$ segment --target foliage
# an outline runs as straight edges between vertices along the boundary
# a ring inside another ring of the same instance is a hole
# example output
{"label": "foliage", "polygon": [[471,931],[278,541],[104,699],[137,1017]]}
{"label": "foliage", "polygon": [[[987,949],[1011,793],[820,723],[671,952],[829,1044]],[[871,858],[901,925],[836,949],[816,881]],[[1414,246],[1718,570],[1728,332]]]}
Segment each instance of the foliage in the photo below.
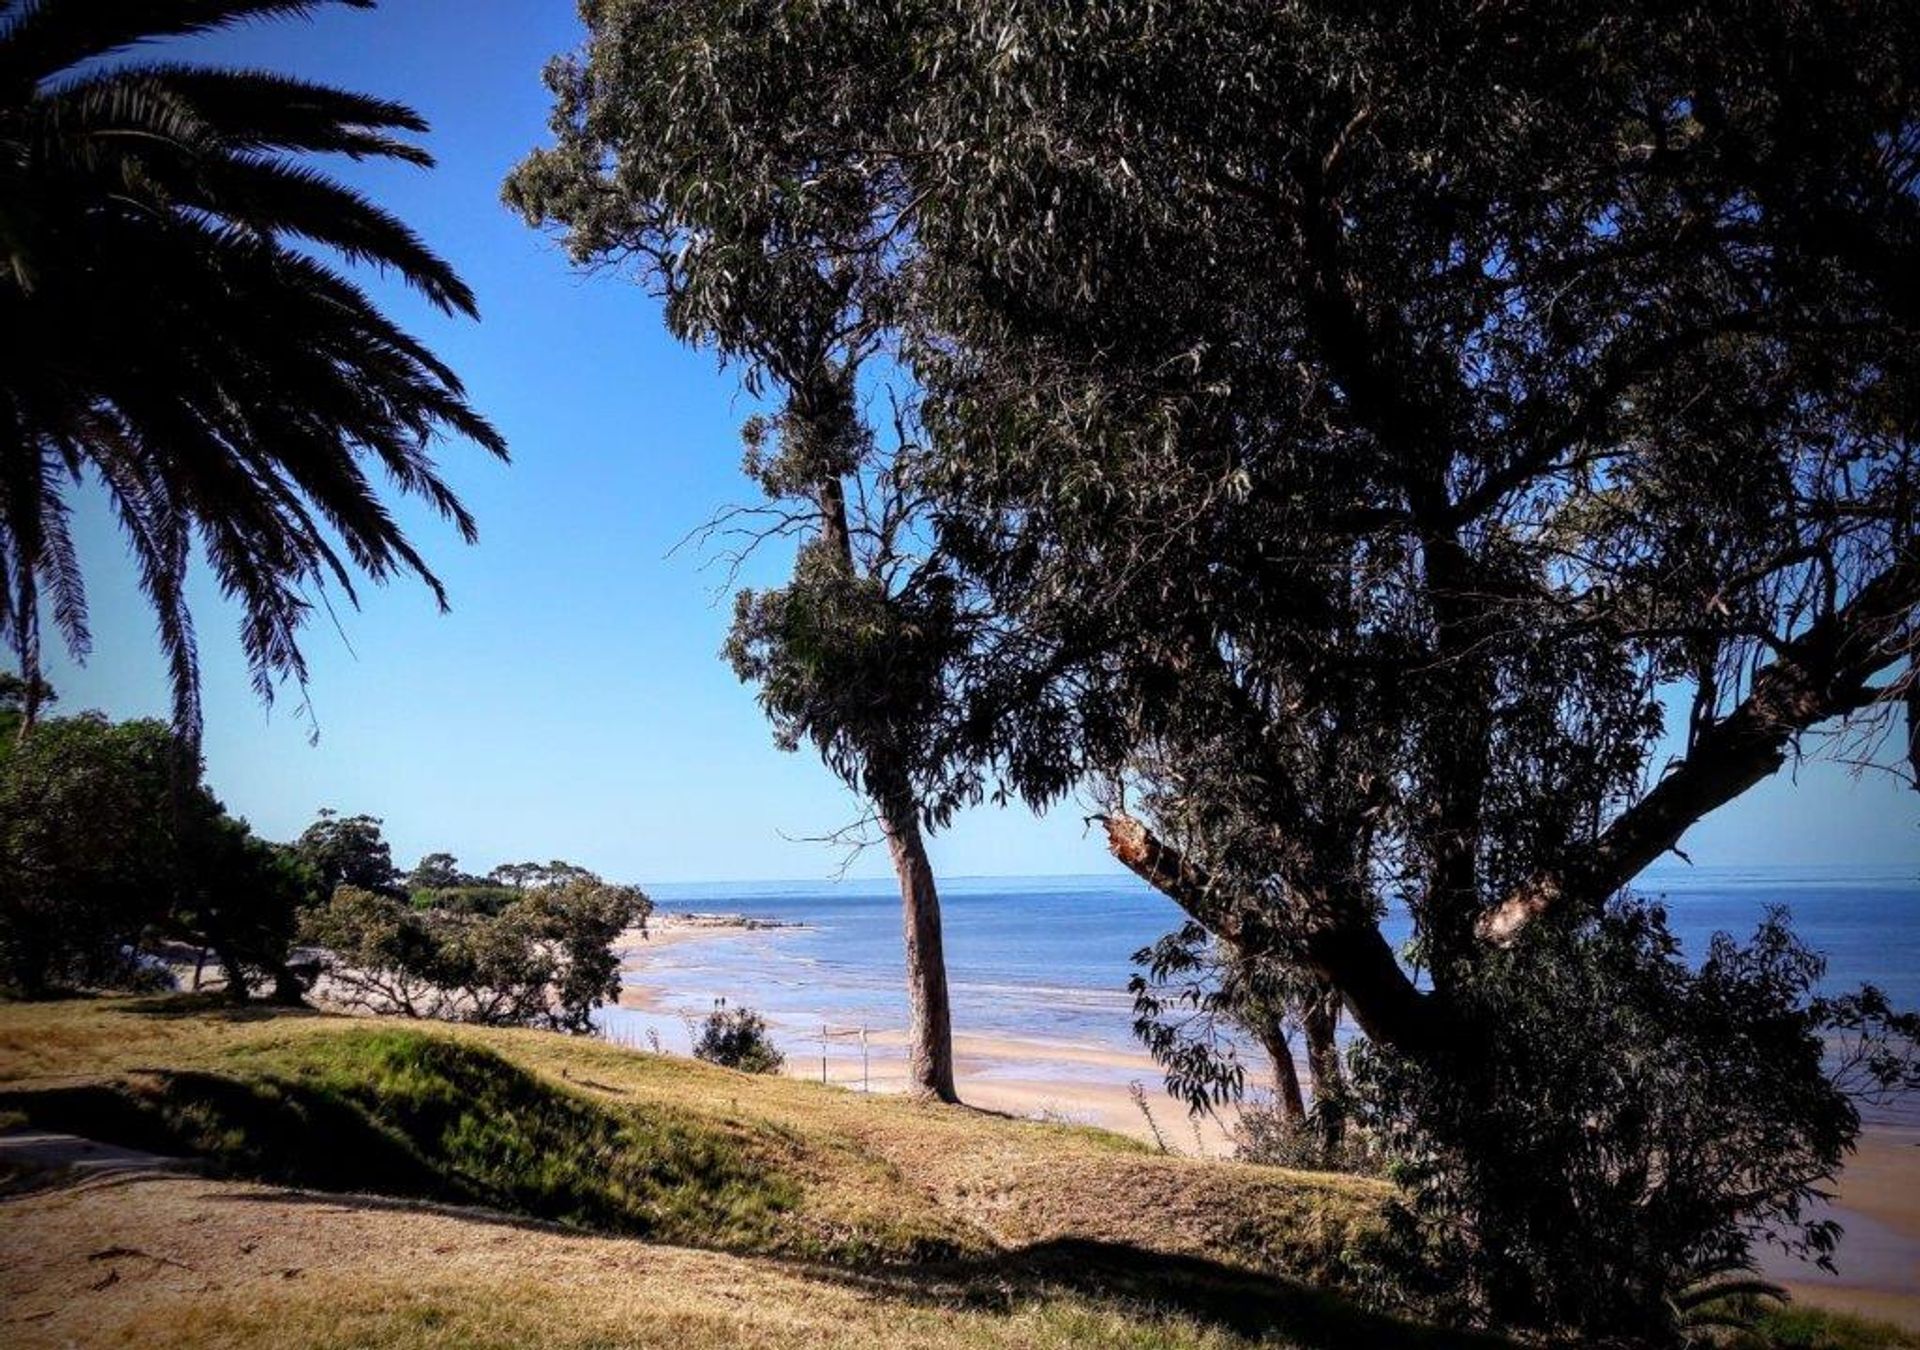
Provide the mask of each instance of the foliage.
{"label": "foliage", "polygon": [[401,884],[408,894],[481,885],[483,881],[462,871],[454,854],[443,852],[434,852],[423,856]]}
{"label": "foliage", "polygon": [[1437,1286],[1512,1322],[1651,1341],[1672,1339],[1692,1285],[1751,1269],[1755,1243],[1768,1242],[1831,1267],[1840,1228],[1812,1208],[1852,1147],[1861,1123],[1846,1087],[1874,1090],[1913,1084],[1920,1076],[1909,1056],[1920,1019],[1892,1014],[1874,990],[1835,999],[1814,992],[1824,965],[1774,912],[1744,946],[1721,934],[1697,969],[1687,964],[1658,907],[1623,901],[1588,925],[1544,927],[1482,969],[1461,1010],[1488,1048],[1443,1070],[1375,1047],[1359,1053],[1363,1118],[1386,1144],[1408,1198],[1394,1213],[1400,1238]]}
{"label": "foliage", "polygon": [[644,920],[652,905],[640,891],[587,877],[522,891],[497,909],[416,908],[392,896],[343,885],[304,921],[303,939],[328,950],[328,991],[352,1005],[379,1013],[500,1025],[536,1025],[583,1034],[591,1030],[591,1010],[619,994],[618,960],[610,946],[623,930]]}
{"label": "foliage", "polygon": [[[1536,923],[1584,927],[1692,825],[1837,729],[1858,757],[1891,769],[1889,718],[1913,702],[1920,575],[1920,198],[1920,18],[1905,4],[1624,4],[1371,6],[1207,0],[1175,6],[828,0],[801,6],[596,0],[587,53],[552,69],[558,144],[523,165],[511,190],[529,216],[563,225],[576,258],[639,266],[663,290],[674,330],[750,362],[800,351],[771,377],[812,395],[855,362],[822,353],[885,351],[920,428],[909,482],[967,643],[940,661],[959,706],[937,760],[945,783],[991,764],[1005,790],[1042,806],[1090,786],[1116,819],[1152,827],[1124,856],[1214,934],[1331,983],[1381,1052],[1463,1092],[1400,1093],[1402,1137],[1452,1135],[1480,1086],[1531,1068],[1526,1045],[1480,1025],[1484,990],[1555,975],[1507,952]],[[1700,1133],[1686,1147],[1752,1147],[1738,1166],[1779,1177],[1806,1158],[1795,1141],[1759,1130],[1724,1136],[1694,1110],[1689,1078],[1650,1074],[1648,1116]],[[1648,1271],[1631,1253],[1592,1265],[1576,1314],[1638,1328]],[[857,595],[748,613],[789,652],[787,634],[879,632]],[[1761,1000],[1674,1041],[1706,1066],[1739,1062],[1771,1032]],[[1567,1316],[1486,1286],[1483,1316]],[[1637,1151],[1636,1122],[1614,1113],[1592,1150]],[[1413,917],[1412,950],[1394,951],[1380,923],[1395,902]],[[795,708],[833,711],[837,689],[794,678]],[[839,412],[808,426],[811,447],[841,447]],[[1515,1232],[1529,1221],[1525,1193],[1493,1190]],[[1831,1105],[1814,1069],[1779,1087]]]}
{"label": "foliage", "polygon": [[223,29],[250,18],[308,14],[319,0],[159,0],[133,7],[82,0],[8,4],[0,26],[0,164],[0,415],[8,489],[0,504],[0,623],[29,680],[38,672],[43,605],[77,658],[90,648],[85,588],[69,524],[72,495],[85,476],[104,486],[133,553],[142,590],[155,611],[174,689],[176,728],[190,744],[200,732],[198,656],[184,582],[197,540],[223,591],[240,602],[240,640],[262,699],[284,678],[305,684],[299,629],[328,584],[354,599],[355,570],[376,582],[411,573],[445,603],[443,588],[369,481],[380,470],[401,493],[421,497],[470,541],[475,524],[439,474],[428,447],[449,432],[504,457],[500,435],[470,407],[455,375],[322,256],[389,270],[444,313],[475,314],[472,292],[400,220],[305,162],[323,153],[425,166],[432,159],[402,135],[426,129],[420,115],[398,103],[258,71],[120,58],[145,39]]}
{"label": "foliage", "polygon": [[41,722],[27,737],[0,742],[0,978],[10,988],[33,997],[61,985],[112,984],[128,976],[133,946],[166,905],[175,860],[172,830],[174,743],[165,725],[151,720],[114,724],[95,712]]}
{"label": "foliage", "polygon": [[417,909],[431,909],[473,914],[496,915],[519,898],[523,892],[517,887],[476,884],[410,891],[410,903]]}
{"label": "foliage", "polygon": [[201,791],[208,809],[190,810],[178,821],[180,857],[171,906],[157,927],[161,933],[214,951],[222,966],[228,998],[243,1001],[251,995],[257,974],[270,978],[275,1001],[299,1002],[311,977],[290,965],[291,949],[299,928],[301,912],[314,895],[315,877],[294,848],[257,839],[245,821],[227,815]]}
{"label": "foliage", "polygon": [[[597,880],[589,870],[562,860],[553,860],[546,863],[528,862],[502,864],[493,869],[485,880],[495,886],[521,890],[554,886],[576,881],[592,881]],[[481,884],[476,881],[467,884]]]}
{"label": "foliage", "polygon": [[779,1073],[786,1058],[773,1043],[764,1018],[753,1010],[739,1007],[729,1008],[720,1000],[701,1025],[692,1047],[695,1057],[711,1063],[749,1073],[764,1074]]}
{"label": "foliage", "polygon": [[317,888],[315,899],[323,900],[343,885],[384,895],[398,896],[400,876],[394,864],[390,846],[384,838],[381,819],[365,814],[346,816],[324,807],[292,846],[299,859],[312,872]]}
{"label": "foliage", "polygon": [[213,949],[223,966],[230,995],[244,1000],[257,976],[266,975],[281,1000],[298,999],[302,986],[287,962],[298,909],[311,894],[312,878],[292,853],[257,838],[199,782],[199,761],[184,763],[170,729],[153,719],[113,723],[97,712],[40,721],[24,735],[0,739],[0,983],[31,996],[65,985],[121,985],[140,977],[138,947],[149,937],[166,937]]}
{"label": "foliage", "polygon": [[1245,1090],[1245,1066],[1229,1033],[1235,1011],[1245,1004],[1247,991],[1232,980],[1233,968],[1217,959],[1208,934],[1199,924],[1189,922],[1133,956],[1137,971],[1128,981],[1134,1009],[1133,1031],[1161,1069],[1166,1091],[1186,1104],[1196,1114],[1241,1098]]}

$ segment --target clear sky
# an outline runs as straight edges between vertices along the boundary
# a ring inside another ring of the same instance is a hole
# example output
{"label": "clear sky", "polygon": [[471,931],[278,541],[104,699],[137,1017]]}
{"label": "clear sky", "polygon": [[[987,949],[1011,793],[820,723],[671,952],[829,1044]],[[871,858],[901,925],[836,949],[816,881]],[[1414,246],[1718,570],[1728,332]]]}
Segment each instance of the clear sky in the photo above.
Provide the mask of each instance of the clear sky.
{"label": "clear sky", "polygon": [[[546,138],[542,64],[581,37],[567,0],[390,0],[377,11],[325,10],[312,22],[268,22],[162,49],[166,56],[269,67],[409,102],[431,120],[435,171],[338,163],[330,168],[398,213],[453,262],[480,297],[481,323],[445,319],[396,285],[369,282],[391,312],[450,362],[513,447],[510,468],[463,444],[444,448],[446,476],[480,520],[481,542],[471,549],[416,503],[399,513],[452,592],[453,613],[441,617],[420,586],[364,590],[362,610],[340,609],[337,632],[322,614],[308,635],[316,745],[292,695],[265,711],[251,695],[229,608],[203,575],[194,593],[206,690],[208,779],[224,801],[268,837],[292,837],[324,806],[382,815],[399,861],[444,848],[478,871],[508,859],[565,857],[617,878],[642,881],[828,877],[842,853],[806,840],[853,820],[859,808],[812,756],[778,753],[752,697],[717,657],[730,613],[717,574],[675,543],[725,505],[752,497],[739,468],[738,424],[747,410],[729,373],[667,338],[652,300],[622,279],[574,275],[558,249],[499,205],[498,186],[512,163]],[[1823,763],[1767,784],[1697,828],[1684,843],[1698,864],[1920,864],[1920,794]],[[81,670],[59,657],[50,670],[66,711],[95,706],[117,716],[166,715],[164,672],[122,543],[95,503],[79,523],[93,610],[95,657]],[[934,863],[948,875],[1093,873],[1113,867],[1070,805],[1039,822],[1020,810],[976,810],[934,843]],[[855,860],[851,876],[885,873],[878,848]],[[770,554],[745,580],[776,580],[783,560]]]}

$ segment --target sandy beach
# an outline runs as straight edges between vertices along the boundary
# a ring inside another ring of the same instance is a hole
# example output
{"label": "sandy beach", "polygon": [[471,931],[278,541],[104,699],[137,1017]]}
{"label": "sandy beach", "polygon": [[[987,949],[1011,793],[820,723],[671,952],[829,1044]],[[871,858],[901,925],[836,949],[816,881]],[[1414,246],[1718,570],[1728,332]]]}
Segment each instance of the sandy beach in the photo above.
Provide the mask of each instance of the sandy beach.
{"label": "sandy beach", "polygon": [[[990,1036],[959,1031],[954,1038],[956,1075],[968,1104],[1014,1116],[1100,1126],[1152,1143],[1155,1123],[1170,1151],[1221,1157],[1231,1152],[1231,1140],[1221,1121],[1189,1122],[1185,1108],[1161,1092],[1159,1071],[1148,1055],[1045,1037]],[[705,1013],[657,976],[649,978],[650,958],[692,942],[721,942],[780,926],[735,915],[670,913],[651,916],[645,935],[633,929],[617,944],[625,976],[618,1007],[638,1017],[624,1020],[612,1038],[642,1044],[650,1030],[671,1048],[686,1035],[686,1022]],[[874,1092],[899,1092],[906,1086],[906,1034],[903,1028],[866,1028],[843,1026],[805,1027],[790,1023],[773,1026],[787,1056],[786,1074]],[[1153,1125],[1133,1100],[1128,1083],[1142,1083]],[[751,1006],[750,991],[741,1000]]]}
{"label": "sandy beach", "polygon": [[[1100,1126],[1190,1156],[1230,1156],[1233,1111],[1197,1122],[1162,1090],[1159,1070],[1148,1055],[1043,1035],[980,1035],[959,1029],[954,1036],[955,1068],[962,1097],[970,1106],[1015,1116]],[[1836,1276],[1766,1252],[1762,1269],[1802,1300],[1885,1319],[1920,1331],[1920,1128],[1869,1125],[1839,1183],[1831,1212],[1845,1227]],[[729,914],[660,914],[622,941],[623,975],[619,1024],[609,1029],[610,1038],[642,1046],[656,1035],[668,1049],[684,1048],[690,1020],[704,1013],[670,984],[674,973],[656,958],[690,943],[733,941],[771,925]],[[772,1027],[787,1056],[786,1074],[861,1090],[896,1093],[906,1087],[904,1028],[811,1027],[789,1021]],[[1135,1081],[1142,1086],[1151,1122],[1128,1088]],[[752,990],[740,990],[740,1001],[752,1005]]]}

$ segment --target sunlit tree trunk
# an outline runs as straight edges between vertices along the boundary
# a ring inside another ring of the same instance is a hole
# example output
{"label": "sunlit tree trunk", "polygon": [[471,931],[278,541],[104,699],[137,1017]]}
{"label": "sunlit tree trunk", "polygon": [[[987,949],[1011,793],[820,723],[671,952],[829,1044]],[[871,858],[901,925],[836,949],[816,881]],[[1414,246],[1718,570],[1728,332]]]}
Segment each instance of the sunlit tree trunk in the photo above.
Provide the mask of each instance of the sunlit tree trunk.
{"label": "sunlit tree trunk", "polygon": [[883,811],[883,825],[899,883],[902,903],[910,1018],[908,1057],[909,1089],[913,1094],[951,1103],[958,1101],[953,1068],[950,1007],[945,967],[941,918],[936,885],[919,826],[911,811]]}
{"label": "sunlit tree trunk", "polygon": [[[942,928],[937,890],[920,823],[912,785],[888,746],[867,746],[867,779],[893,862],[901,894],[910,1015],[908,1057],[909,1092],[951,1103],[958,1101],[953,1068],[950,1007],[945,968]],[[851,575],[855,569],[843,487],[837,477],[821,483],[818,498],[824,539]]]}

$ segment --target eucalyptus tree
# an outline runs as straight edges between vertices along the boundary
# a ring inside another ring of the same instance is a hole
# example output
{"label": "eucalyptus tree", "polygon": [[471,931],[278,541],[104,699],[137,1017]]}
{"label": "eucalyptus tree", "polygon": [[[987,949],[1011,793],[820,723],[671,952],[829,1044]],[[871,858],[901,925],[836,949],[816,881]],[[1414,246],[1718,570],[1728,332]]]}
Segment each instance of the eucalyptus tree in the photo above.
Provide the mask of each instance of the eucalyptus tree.
{"label": "eucalyptus tree", "polygon": [[420,115],[399,103],[273,74],[123,57],[136,44],[317,10],[321,0],[161,0],[135,5],[78,0],[9,0],[0,7],[0,521],[0,623],[33,688],[45,611],[77,658],[91,648],[83,573],[70,526],[75,491],[95,478],[128,540],[171,672],[176,728],[190,746],[200,733],[199,666],[185,583],[197,542],[222,590],[241,604],[241,642],[262,699],[282,680],[307,680],[298,635],[315,599],[331,584],[352,600],[356,571],[377,582],[412,574],[445,606],[443,588],[369,480],[370,469],[432,506],[470,542],[475,524],[438,472],[429,445],[449,432],[504,458],[502,438],[469,404],[454,372],[388,318],[325,255],[393,272],[443,312],[474,315],[474,297],[452,269],[393,215],[303,161],[316,153],[429,166],[432,159],[404,135],[426,130]]}
{"label": "eucalyptus tree", "polygon": [[[902,899],[910,1011],[909,1082],[915,1093],[956,1101],[939,896],[924,837],[979,792],[973,758],[955,754],[949,691],[967,644],[965,608],[918,504],[911,405],[897,405],[884,439],[867,413],[888,364],[899,228],[849,134],[873,117],[859,79],[843,79],[783,37],[799,13],[725,5],[628,3],[583,4],[589,37],[584,52],[549,64],[554,145],[531,153],[507,180],[505,198],[533,224],[556,226],[574,263],[630,273],[663,299],[666,325],[680,340],[717,350],[774,409],[747,422],[745,468],[767,500],[715,523],[746,550],[773,537],[796,542],[792,579],[778,588],[740,590],[725,654],[742,679],[756,684],[782,749],[811,742],[834,773],[867,802],[889,848]],[[847,46],[835,64],[858,60]]]}
{"label": "eucalyptus tree", "polygon": [[[730,312],[807,314],[770,260],[806,255],[806,286],[848,278],[919,388],[939,537],[991,615],[968,662],[974,749],[1037,803],[1089,782],[1123,782],[1107,821],[1114,854],[1257,958],[1267,952],[1316,972],[1337,990],[1374,1048],[1427,1086],[1389,1094],[1428,1126],[1428,1156],[1466,1159],[1428,1190],[1478,1270],[1467,1293],[1494,1316],[1611,1334],[1668,1335],[1688,1273],[1745,1261],[1755,1232],[1824,1251],[1802,1206],[1850,1140],[1848,1106],[1820,1079],[1819,1032],[1868,1013],[1812,1000],[1808,966],[1775,929],[1695,972],[1674,961],[1662,924],[1608,907],[1685,830],[1824,738],[1897,769],[1890,721],[1912,702],[1919,545],[1920,23],[1909,6],[1594,1],[1552,6],[824,1],[590,6],[626,34],[678,31],[622,50],[671,57],[643,101],[624,83],[577,82],[581,115],[602,100],[660,145],[680,202],[714,210],[681,240]],[[616,220],[664,193],[604,193],[597,142],[581,141],[582,214]],[[1586,1123],[1584,1154],[1550,1156],[1570,1135],[1528,1132],[1514,1103]],[[1582,1022],[1587,1005],[1556,1007],[1555,990],[1618,996],[1614,1023]],[[1380,927],[1391,900],[1411,912],[1415,945],[1395,952]],[[720,140],[685,132],[689,118],[718,118]]]}

